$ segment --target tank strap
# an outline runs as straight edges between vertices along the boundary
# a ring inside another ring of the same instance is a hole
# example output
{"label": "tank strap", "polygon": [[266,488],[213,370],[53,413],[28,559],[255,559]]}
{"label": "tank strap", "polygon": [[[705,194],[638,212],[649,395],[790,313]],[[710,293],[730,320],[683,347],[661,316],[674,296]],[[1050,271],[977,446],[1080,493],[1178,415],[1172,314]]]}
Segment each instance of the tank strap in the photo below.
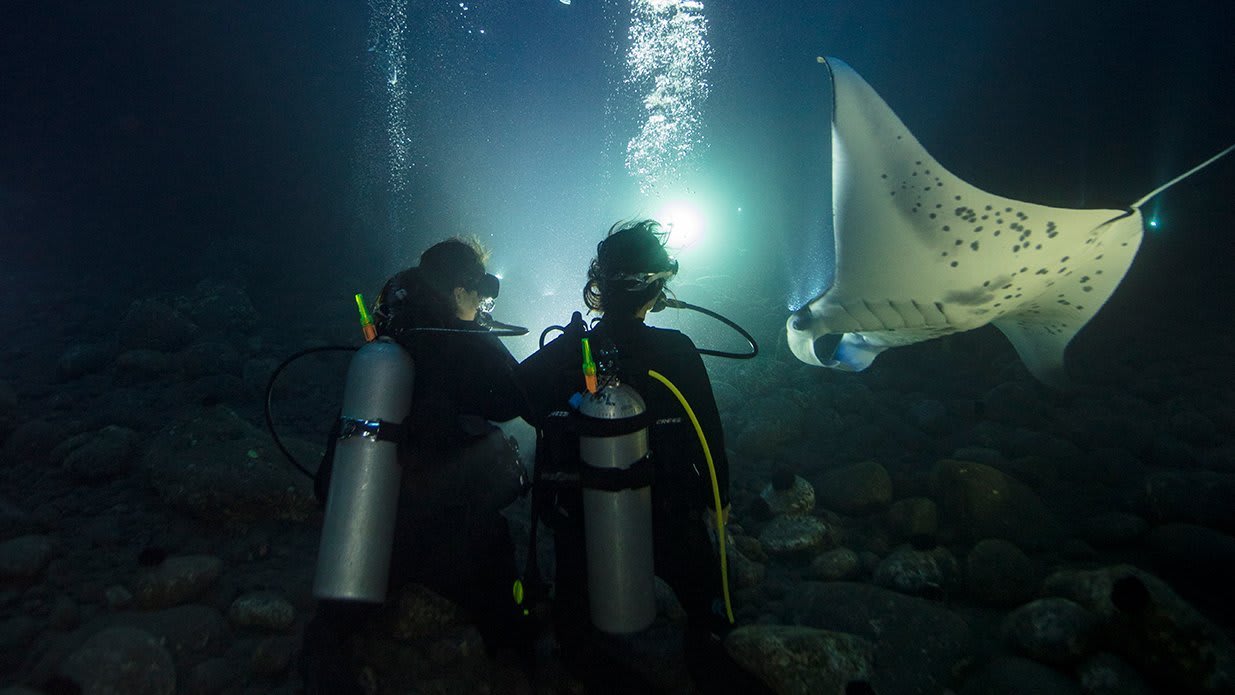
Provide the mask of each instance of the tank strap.
{"label": "tank strap", "polygon": [[339,441],[358,436],[375,441],[400,442],[406,437],[406,428],[403,423],[396,423],[380,420],[373,420],[341,416],[339,421],[340,427]]}
{"label": "tank strap", "polygon": [[634,489],[638,489],[650,486],[654,478],[654,468],[651,451],[626,469],[594,467],[584,462],[580,466],[579,481],[580,488],[612,492]]}
{"label": "tank strap", "polygon": [[646,411],[635,416],[618,419],[597,418],[582,414],[577,411],[571,411],[571,417],[575,420],[577,435],[587,437],[615,437],[633,433],[646,428],[653,424],[653,419]]}

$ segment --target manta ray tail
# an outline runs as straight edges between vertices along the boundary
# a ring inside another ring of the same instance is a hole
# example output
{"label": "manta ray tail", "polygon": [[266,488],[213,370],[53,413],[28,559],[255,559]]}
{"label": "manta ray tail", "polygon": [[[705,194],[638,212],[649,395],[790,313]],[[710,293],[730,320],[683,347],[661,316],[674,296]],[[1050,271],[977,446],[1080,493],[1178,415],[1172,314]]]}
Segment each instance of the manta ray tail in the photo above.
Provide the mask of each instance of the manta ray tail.
{"label": "manta ray tail", "polygon": [[1151,192],[1138,200],[1130,206],[1133,209],[1138,209],[1150,200],[1159,194],[1185,179],[1202,170],[1226,155],[1235,150],[1235,145],[1232,145],[1218,153],[1196,166],[1155,189]]}

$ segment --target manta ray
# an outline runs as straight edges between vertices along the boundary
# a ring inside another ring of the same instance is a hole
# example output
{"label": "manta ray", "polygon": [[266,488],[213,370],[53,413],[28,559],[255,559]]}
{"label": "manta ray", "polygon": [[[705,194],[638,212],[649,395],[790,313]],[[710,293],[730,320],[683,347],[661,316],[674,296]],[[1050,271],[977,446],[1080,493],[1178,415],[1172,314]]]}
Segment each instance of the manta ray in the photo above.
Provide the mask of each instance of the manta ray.
{"label": "manta ray", "polygon": [[[931,157],[879,95],[850,66],[835,58],[818,58],[830,71],[833,94],[832,142],[835,272],[831,287],[791,315],[787,322],[788,343],[794,355],[808,364],[850,371],[865,370],[882,351],[992,324],[1007,336],[1031,373],[1044,383],[1062,388],[1068,384],[1063,362],[1066,347],[1113,293],[1130,266],[1143,236],[1142,206],[1164,190],[1230,152],[1234,145],[1134,202],[1125,210],[1058,208],[993,195],[953,175]],[[839,335],[830,359],[816,355],[816,339]]]}

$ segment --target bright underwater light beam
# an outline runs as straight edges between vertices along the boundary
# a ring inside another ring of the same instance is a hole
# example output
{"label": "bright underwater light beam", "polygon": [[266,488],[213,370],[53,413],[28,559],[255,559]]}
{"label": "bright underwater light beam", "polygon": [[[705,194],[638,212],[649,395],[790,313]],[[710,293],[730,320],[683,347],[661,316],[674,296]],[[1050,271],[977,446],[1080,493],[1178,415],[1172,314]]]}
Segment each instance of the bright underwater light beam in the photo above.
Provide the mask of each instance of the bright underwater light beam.
{"label": "bright underwater light beam", "polygon": [[625,162],[628,172],[638,180],[641,192],[647,194],[662,182],[674,178],[691,155],[702,147],[700,110],[709,93],[708,75],[712,67],[713,53],[707,39],[708,27],[700,0],[632,0],[629,35],[630,45],[626,55],[627,72],[625,83],[643,93],[643,107],[646,115],[639,132],[628,142]]}
{"label": "bright underwater light beam", "polygon": [[662,209],[656,218],[669,233],[665,245],[672,250],[679,251],[695,246],[702,238],[704,223],[703,217],[698,208],[687,202],[675,202],[669,204]]}

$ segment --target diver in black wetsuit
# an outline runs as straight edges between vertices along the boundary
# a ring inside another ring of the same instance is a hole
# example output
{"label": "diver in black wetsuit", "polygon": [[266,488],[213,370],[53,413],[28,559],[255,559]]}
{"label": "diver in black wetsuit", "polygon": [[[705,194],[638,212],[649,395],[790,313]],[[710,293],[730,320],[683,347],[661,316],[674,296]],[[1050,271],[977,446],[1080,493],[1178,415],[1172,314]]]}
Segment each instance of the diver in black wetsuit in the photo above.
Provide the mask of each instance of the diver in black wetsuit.
{"label": "diver in black wetsuit", "polygon": [[[504,345],[477,321],[482,300],[496,296],[496,278],[485,275],[483,249],[468,240],[452,239],[434,245],[421,256],[419,266],[397,273],[384,286],[374,311],[377,334],[395,339],[414,358],[415,376],[407,439],[400,444],[399,459],[404,469],[399,497],[389,584],[393,592],[410,583],[422,584],[471,612],[490,651],[500,646],[527,647],[516,642],[527,637],[520,608],[513,603],[511,589],[517,576],[512,538],[501,510],[525,491],[526,481],[516,448],[491,421],[507,421],[519,414],[523,403],[511,374],[516,362]],[[353,660],[352,637],[380,607],[346,601],[323,600],[306,630],[301,669],[309,695],[360,692],[357,677],[360,665]],[[315,491],[323,504],[329,489],[336,430],[315,481]]]}
{"label": "diver in black wetsuit", "polygon": [[[708,531],[715,524],[715,496],[700,442],[687,414],[672,393],[647,375],[652,368],[677,386],[697,416],[713,456],[723,517],[728,518],[729,479],[723,429],[707,372],[692,340],[678,331],[649,327],[643,319],[664,297],[665,284],[678,270],[664,248],[658,223],[651,220],[615,226],[599,245],[589,270],[583,297],[588,308],[604,315],[587,336],[598,363],[611,359],[625,383],[632,385],[643,398],[652,422],[648,440],[655,467],[652,491],[655,574],[670,584],[688,616],[685,657],[696,682],[710,692],[730,692],[751,683],[745,673],[721,683],[731,672],[718,638],[730,627],[723,613],[720,565]],[[554,532],[556,555],[554,620],[565,659],[593,686],[609,692],[623,675],[605,671],[605,658],[588,649],[592,629],[589,618],[581,494],[578,486],[549,484],[539,484],[536,497],[541,517]],[[524,417],[553,439],[551,413],[564,411],[571,396],[584,390],[579,337],[570,330],[523,361],[516,372],[530,405]],[[570,451],[555,453],[552,442],[539,448],[536,466],[551,469],[578,466]],[[541,470],[537,477],[544,482],[560,470]]]}

